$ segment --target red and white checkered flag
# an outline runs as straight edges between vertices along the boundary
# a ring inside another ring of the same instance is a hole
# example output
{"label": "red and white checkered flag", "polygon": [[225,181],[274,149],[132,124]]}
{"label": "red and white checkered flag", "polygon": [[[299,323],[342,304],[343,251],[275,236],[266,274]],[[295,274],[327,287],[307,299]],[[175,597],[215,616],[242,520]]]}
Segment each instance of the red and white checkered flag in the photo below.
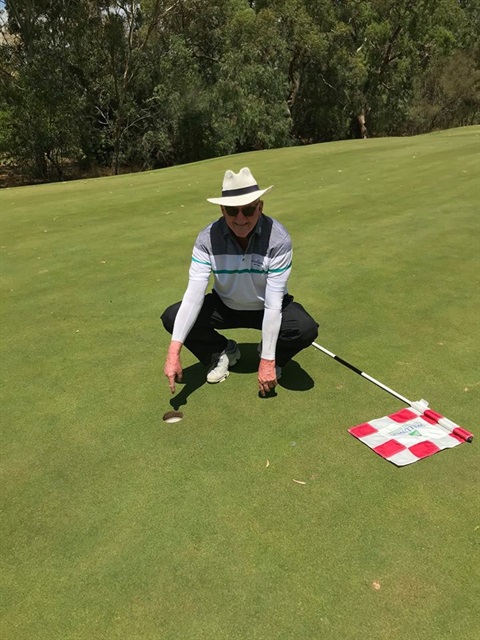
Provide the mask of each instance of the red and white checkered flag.
{"label": "red and white checkered flag", "polygon": [[432,455],[444,449],[452,448],[472,439],[473,435],[450,420],[428,408],[428,403],[424,400],[412,403],[411,409],[403,409],[393,414],[358,425],[349,429],[350,433],[382,457],[398,466],[405,466]]}
{"label": "red and white checkered flag", "polygon": [[473,434],[467,431],[449,419],[429,409],[427,400],[413,402],[317,343],[313,341],[312,346],[335,360],[411,407],[382,418],[372,420],[349,429],[350,433],[372,449],[381,456],[398,466],[405,466],[418,460],[432,455],[443,449],[452,448],[463,442],[472,442]]}

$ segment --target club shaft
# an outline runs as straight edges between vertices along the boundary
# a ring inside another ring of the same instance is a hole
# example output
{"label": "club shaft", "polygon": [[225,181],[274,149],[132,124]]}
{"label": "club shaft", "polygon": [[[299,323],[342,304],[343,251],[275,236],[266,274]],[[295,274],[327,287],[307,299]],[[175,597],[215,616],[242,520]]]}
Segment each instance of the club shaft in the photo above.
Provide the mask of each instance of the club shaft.
{"label": "club shaft", "polygon": [[359,369],[325,348],[313,341],[312,346],[339,362],[343,365],[369,381],[390,394],[408,405],[412,406],[412,402],[406,398],[374,378],[363,372]]}

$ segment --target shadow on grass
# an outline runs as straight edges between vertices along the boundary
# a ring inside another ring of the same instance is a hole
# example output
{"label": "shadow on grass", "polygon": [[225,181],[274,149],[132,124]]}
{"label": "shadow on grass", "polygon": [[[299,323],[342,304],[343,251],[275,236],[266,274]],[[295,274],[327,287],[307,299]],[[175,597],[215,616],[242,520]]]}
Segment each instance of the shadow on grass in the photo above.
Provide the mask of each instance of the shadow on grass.
{"label": "shadow on grass", "polygon": [[[182,389],[175,397],[170,400],[170,404],[174,410],[178,410],[182,406],[187,404],[189,396],[206,383],[206,367],[199,362],[187,368],[183,372],[183,379],[181,383],[175,383],[184,385]],[[289,390],[298,391],[306,391],[314,387],[314,381],[311,377],[297,362],[292,360],[283,369],[281,378],[279,382],[279,386]],[[238,362],[232,369],[232,373],[239,374],[252,374],[258,371],[259,356],[257,350],[257,343],[238,344],[241,351],[241,358]],[[275,389],[265,396],[258,395],[263,399],[268,399],[278,396]]]}
{"label": "shadow on grass", "polygon": [[[292,360],[282,369],[282,376],[279,382],[279,386],[292,391],[306,391],[314,387],[314,381],[311,377],[296,361]],[[233,373],[241,374],[258,372],[259,357],[257,349],[257,343],[238,344],[242,355],[240,360],[232,369]],[[259,395],[259,397],[266,399],[274,397],[278,394],[274,390],[264,397]]]}
{"label": "shadow on grass", "polygon": [[315,384],[313,378],[302,368],[298,362],[291,360],[282,371],[282,376],[279,382],[279,386],[295,391],[306,391],[313,388]]}
{"label": "shadow on grass", "polygon": [[182,406],[187,404],[189,396],[204,384],[206,383],[206,367],[200,363],[197,363],[183,370],[183,378],[181,383],[176,383],[176,385],[180,384],[184,385],[181,391],[175,397],[170,400],[170,404],[176,411]]}

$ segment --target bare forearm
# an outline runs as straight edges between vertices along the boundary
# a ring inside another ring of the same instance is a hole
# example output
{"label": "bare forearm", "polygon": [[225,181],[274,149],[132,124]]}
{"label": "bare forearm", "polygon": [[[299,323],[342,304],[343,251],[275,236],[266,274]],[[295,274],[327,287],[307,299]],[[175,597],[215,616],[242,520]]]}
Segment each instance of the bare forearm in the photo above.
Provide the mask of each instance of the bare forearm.
{"label": "bare forearm", "polygon": [[180,341],[172,339],[169,346],[167,355],[167,359],[170,356],[179,356],[182,348],[184,344]]}
{"label": "bare forearm", "polygon": [[183,373],[180,357],[180,352],[183,345],[182,342],[176,340],[172,340],[169,346],[164,368],[164,373],[168,380],[170,389],[173,394],[175,391],[175,382],[181,382]]}

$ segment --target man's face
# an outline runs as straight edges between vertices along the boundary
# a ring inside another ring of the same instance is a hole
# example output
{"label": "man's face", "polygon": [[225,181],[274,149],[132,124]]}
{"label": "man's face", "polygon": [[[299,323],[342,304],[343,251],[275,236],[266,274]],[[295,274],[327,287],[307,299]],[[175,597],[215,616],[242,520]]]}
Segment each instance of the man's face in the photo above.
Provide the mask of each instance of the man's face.
{"label": "man's face", "polygon": [[261,216],[263,208],[263,201],[258,200],[250,204],[239,207],[230,207],[222,206],[221,209],[225,220],[228,226],[238,238],[246,238],[250,232],[254,229],[260,216]]}

